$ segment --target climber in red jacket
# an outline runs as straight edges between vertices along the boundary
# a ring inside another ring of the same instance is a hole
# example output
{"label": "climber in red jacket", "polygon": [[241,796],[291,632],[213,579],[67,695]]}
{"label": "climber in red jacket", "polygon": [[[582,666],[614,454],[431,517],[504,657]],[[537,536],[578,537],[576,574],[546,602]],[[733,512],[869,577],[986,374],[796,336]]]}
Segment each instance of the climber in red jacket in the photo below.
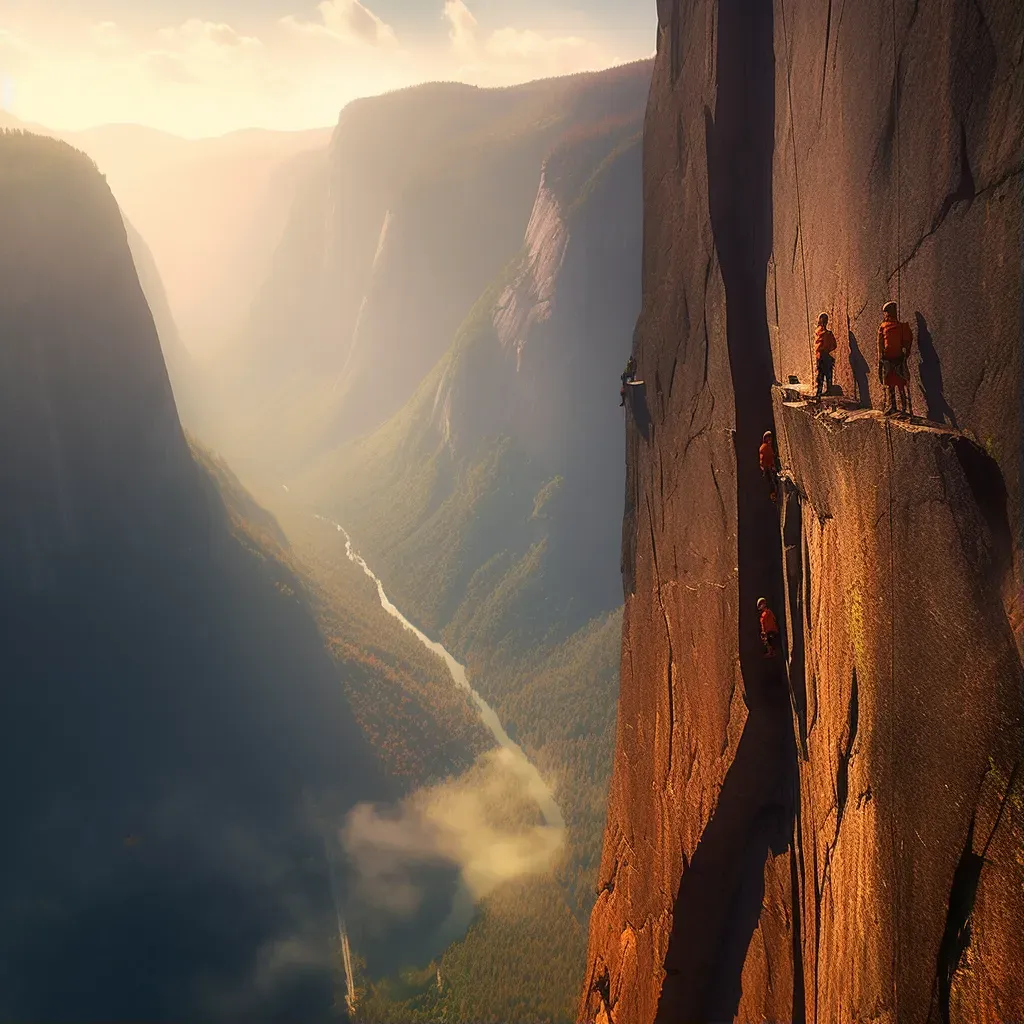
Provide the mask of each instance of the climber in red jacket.
{"label": "climber in red jacket", "polygon": [[901,409],[904,414],[908,412],[908,395],[910,378],[908,358],[911,350],[913,337],[909,324],[897,321],[897,303],[890,301],[883,306],[883,319],[878,331],[879,380],[889,390],[889,407],[885,410],[886,416],[896,412],[896,401],[895,390],[899,388]]}
{"label": "climber in red jacket", "polygon": [[768,485],[770,498],[773,502],[777,500],[777,482],[775,454],[772,441],[773,436],[771,431],[766,431],[763,436],[762,443],[759,449],[759,464],[764,478]]}
{"label": "climber in red jacket", "polygon": [[779,629],[775,616],[768,606],[765,597],[760,597],[757,602],[757,606],[760,612],[760,621],[761,639],[766,657],[772,657],[776,656],[779,637]]}
{"label": "climber in red jacket", "polygon": [[828,315],[825,311],[819,314],[814,345],[816,359],[817,377],[816,401],[820,401],[824,384],[824,390],[826,395],[830,392],[833,385],[833,377],[835,360],[832,354],[837,348],[836,340],[832,331],[828,329]]}

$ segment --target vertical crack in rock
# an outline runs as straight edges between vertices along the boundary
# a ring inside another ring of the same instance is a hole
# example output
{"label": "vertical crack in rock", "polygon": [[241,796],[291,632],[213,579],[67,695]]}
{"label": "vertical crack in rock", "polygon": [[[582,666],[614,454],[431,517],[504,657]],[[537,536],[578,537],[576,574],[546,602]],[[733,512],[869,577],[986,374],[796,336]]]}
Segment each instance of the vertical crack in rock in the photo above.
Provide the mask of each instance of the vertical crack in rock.
{"label": "vertical crack in rock", "polygon": [[[938,231],[954,208],[961,203],[969,205],[977,196],[977,192],[973,172],[970,166],[965,124],[961,121],[960,148],[960,178],[956,188],[945,196],[942,203],[929,228],[912,246],[907,256],[900,261],[899,270],[905,269],[916,256],[924,242]],[[895,277],[895,270],[889,278]]]}
{"label": "vertical crack in rock", "polygon": [[784,489],[783,518],[783,534],[786,592],[790,623],[789,670],[794,715],[800,744],[800,757],[807,759],[807,699],[805,673],[805,575],[810,571],[803,561],[804,547],[801,498],[795,487],[787,485]]}
{"label": "vertical crack in rock", "polygon": [[[953,440],[954,452],[978,508],[988,528],[988,537],[981,539],[986,546],[990,564],[983,576],[998,585],[1012,568],[1013,539],[1007,510],[1008,496],[1004,477],[996,461],[970,439],[960,436]],[[977,545],[978,538],[961,538],[966,552]]]}
{"label": "vertical crack in rock", "polygon": [[797,792],[795,803],[794,839],[790,852],[790,863],[791,911],[793,924],[792,943],[792,959],[794,967],[794,977],[791,1018],[794,1024],[806,1024],[806,997],[803,967],[802,904],[805,882],[802,844],[800,840],[801,832],[801,819],[800,796]]}
{"label": "vertical crack in rock", "polygon": [[971,916],[974,906],[984,858],[973,851],[973,844],[976,819],[972,818],[963,850],[953,876],[945,928],[939,951],[936,981],[935,1000],[938,1004],[941,1024],[950,1024],[950,999],[953,977],[970,942],[971,936]]}
{"label": "vertical crack in rock", "polygon": [[654,521],[649,495],[644,495],[647,505],[652,557],[654,565],[654,579],[657,595],[658,605],[664,621],[667,650],[667,694],[669,719],[668,724],[668,747],[664,781],[667,788],[671,776],[673,759],[674,719],[675,708],[674,681],[674,658],[672,640],[672,632],[669,619],[662,595],[662,580],[658,563]]}
{"label": "vertical crack in rock", "polygon": [[832,846],[833,851],[838,842],[843,815],[847,804],[849,787],[849,766],[858,729],[859,715],[858,680],[855,666],[852,673],[851,694],[848,714],[847,733],[845,751],[840,752],[836,778],[836,824],[834,840]]}
{"label": "vertical crack in rock", "polygon": [[826,24],[821,87],[819,110],[819,124],[823,114],[825,86],[826,84],[828,55],[832,15],[832,0],[829,0],[827,13]]}
{"label": "vertical crack in rock", "polygon": [[[759,642],[756,598],[763,594],[778,608],[784,591],[777,515],[769,502],[755,457],[763,430],[773,428],[771,388],[775,377],[765,306],[768,262],[772,247],[772,165],[774,141],[774,18],[772,0],[720,0],[718,11],[716,67],[718,82],[715,116],[706,121],[709,193],[712,227],[726,296],[727,342],[736,412],[735,445],[738,499],[737,522],[739,581],[738,650],[749,716],[712,816],[683,875],[675,904],[657,1022],[731,1020],[740,1006],[742,973],[750,944],[765,911],[765,870],[767,858],[790,849],[795,809],[796,747],[783,659],[764,660]],[[775,984],[788,983],[791,965],[776,962],[780,952],[788,959],[792,951],[775,946],[764,952]]]}
{"label": "vertical crack in rock", "polygon": [[670,56],[671,82],[674,87],[682,71],[681,48],[681,35],[679,31],[680,7],[679,3],[673,3],[668,31],[670,35]]}

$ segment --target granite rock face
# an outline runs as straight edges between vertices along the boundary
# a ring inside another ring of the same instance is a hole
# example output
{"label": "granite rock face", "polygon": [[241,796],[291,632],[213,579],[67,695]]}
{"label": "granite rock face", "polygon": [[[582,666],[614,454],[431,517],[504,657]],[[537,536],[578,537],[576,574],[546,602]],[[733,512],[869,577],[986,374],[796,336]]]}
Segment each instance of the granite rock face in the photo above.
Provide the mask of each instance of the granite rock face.
{"label": "granite rock face", "polygon": [[[634,340],[641,378],[628,426],[623,568],[626,601],[617,751],[580,1021],[996,1021],[1024,1017],[1024,939],[1019,924],[1024,886],[1024,804],[1021,791],[1020,536],[1021,183],[1024,11],[1016,4],[667,0],[659,4],[659,41],[645,135],[644,303]],[[890,422],[856,405],[881,405],[873,351],[880,306],[891,297],[914,329],[914,422]],[[839,344],[836,377],[850,408],[828,413],[785,400],[775,381],[811,377],[811,329],[820,309],[829,311]],[[758,472],[755,452],[765,429],[776,430],[786,484],[776,509]],[[763,594],[779,616],[787,657],[762,659],[754,601]]]}

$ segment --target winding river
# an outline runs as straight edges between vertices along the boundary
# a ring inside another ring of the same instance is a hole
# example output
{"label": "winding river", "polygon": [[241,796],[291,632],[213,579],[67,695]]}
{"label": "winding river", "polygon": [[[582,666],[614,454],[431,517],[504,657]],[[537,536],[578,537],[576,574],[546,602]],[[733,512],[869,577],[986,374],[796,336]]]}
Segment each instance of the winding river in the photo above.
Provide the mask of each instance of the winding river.
{"label": "winding river", "polygon": [[410,622],[388,598],[381,582],[365,561],[353,548],[350,536],[342,526],[321,516],[316,516],[319,520],[332,526],[345,537],[346,555],[354,563],[375,583],[382,608],[418,638],[425,647],[443,659],[455,684],[467,693],[478,711],[481,721],[490,732],[499,746],[511,755],[507,762],[522,782],[530,796],[537,804],[546,826],[560,830],[565,828],[564,817],[547,784],[536,767],[527,757],[523,749],[509,737],[496,713],[489,705],[470,685],[465,669],[443,645],[432,640]]}

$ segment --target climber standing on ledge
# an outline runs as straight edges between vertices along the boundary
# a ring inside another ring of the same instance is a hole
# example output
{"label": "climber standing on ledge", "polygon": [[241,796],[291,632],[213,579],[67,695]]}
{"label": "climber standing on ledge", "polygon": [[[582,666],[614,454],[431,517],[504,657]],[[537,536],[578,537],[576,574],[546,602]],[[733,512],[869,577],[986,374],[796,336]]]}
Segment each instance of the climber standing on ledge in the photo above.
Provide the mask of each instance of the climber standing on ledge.
{"label": "climber standing on ledge", "polygon": [[824,392],[827,396],[832,389],[835,360],[832,354],[837,348],[836,340],[832,331],[828,329],[828,315],[825,311],[819,314],[814,343],[817,373],[816,394],[815,401],[820,401],[824,387]]}
{"label": "climber standing on ledge", "polygon": [[779,637],[779,630],[775,616],[768,606],[765,597],[760,597],[757,602],[757,607],[760,612],[760,620],[761,640],[763,645],[765,657],[772,657],[776,656]]}
{"label": "climber standing on ledge", "polygon": [[882,307],[883,319],[878,331],[879,381],[889,392],[889,406],[885,411],[886,416],[896,412],[896,401],[895,390],[899,388],[901,413],[908,413],[908,395],[910,380],[908,357],[911,349],[913,337],[909,324],[897,321],[897,303],[890,301]]}
{"label": "climber standing on ledge", "polygon": [[623,372],[620,376],[621,383],[620,394],[620,407],[624,406],[625,402],[626,385],[636,379],[636,361],[634,356],[630,355],[625,368]]}
{"label": "climber standing on ledge", "polygon": [[763,436],[762,444],[759,449],[759,462],[762,474],[768,485],[770,498],[774,503],[777,499],[777,480],[775,455],[773,445],[773,436],[771,431],[766,431]]}

